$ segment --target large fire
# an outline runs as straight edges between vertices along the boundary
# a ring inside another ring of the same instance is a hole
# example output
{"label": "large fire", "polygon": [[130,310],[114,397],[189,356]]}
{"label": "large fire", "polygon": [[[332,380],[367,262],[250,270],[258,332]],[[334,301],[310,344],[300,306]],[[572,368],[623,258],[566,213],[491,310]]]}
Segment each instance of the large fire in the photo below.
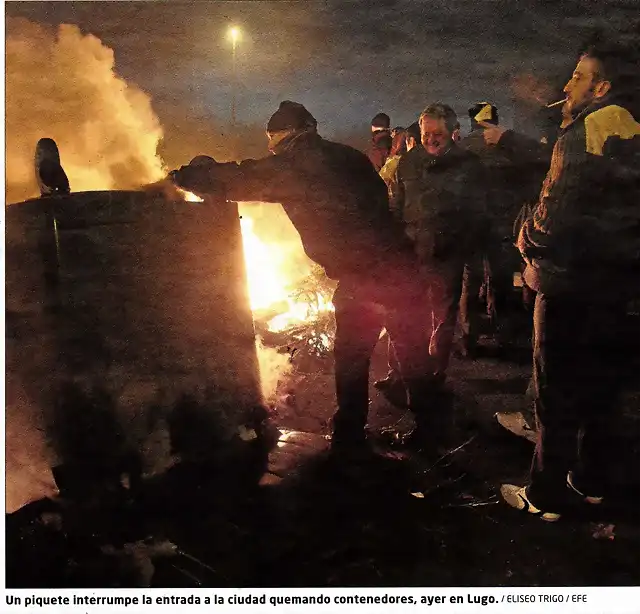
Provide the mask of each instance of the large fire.
{"label": "large fire", "polygon": [[[315,319],[322,313],[330,312],[334,309],[329,296],[320,292],[304,293],[296,292],[296,285],[311,269],[302,271],[291,264],[290,254],[291,241],[285,245],[276,237],[269,241],[259,237],[254,230],[255,220],[243,211],[241,222],[250,304],[254,313],[277,313],[267,320],[267,328],[273,332],[279,332]],[[302,251],[298,238],[296,247]]]}
{"label": "large fire", "polygon": [[[244,203],[240,206],[242,214],[240,220],[247,277],[250,305],[254,315],[267,314],[266,326],[270,332],[281,332],[313,321],[323,314],[333,312],[334,308],[328,293],[317,291],[297,292],[297,285],[310,271],[310,267],[298,264],[293,264],[291,256],[299,256],[303,251],[299,238],[291,225],[283,234],[281,227],[279,233],[274,229],[270,240],[262,239],[255,231],[255,213],[260,210],[261,205],[257,203]],[[266,210],[270,211],[262,225],[268,227],[270,219],[276,227],[279,213],[282,218],[282,210],[266,204]],[[180,190],[187,202],[202,202],[200,198],[191,192]],[[325,335],[321,342],[329,348],[331,341]]]}

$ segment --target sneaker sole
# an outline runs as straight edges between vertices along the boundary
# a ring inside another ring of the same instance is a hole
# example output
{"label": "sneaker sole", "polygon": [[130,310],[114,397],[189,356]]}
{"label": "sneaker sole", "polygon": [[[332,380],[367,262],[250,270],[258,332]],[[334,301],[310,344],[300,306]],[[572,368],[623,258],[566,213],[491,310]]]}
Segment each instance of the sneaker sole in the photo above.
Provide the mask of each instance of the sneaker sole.
{"label": "sneaker sole", "polygon": [[600,496],[595,497],[586,495],[576,488],[572,481],[571,472],[567,473],[567,485],[571,490],[579,495],[583,498],[585,502],[591,505],[599,505],[603,503],[604,497]]}
{"label": "sneaker sole", "polygon": [[506,504],[521,512],[527,513],[537,517],[546,522],[555,522],[561,519],[561,514],[540,510],[531,504],[523,493],[524,489],[520,488],[515,492],[513,485],[503,485],[500,490],[501,495]]}
{"label": "sneaker sole", "polygon": [[555,522],[559,520],[561,516],[559,514],[553,513],[544,512],[540,510],[534,509],[532,505],[522,494],[518,494],[518,496],[525,506],[522,509],[522,510],[538,517],[542,520],[546,522]]}

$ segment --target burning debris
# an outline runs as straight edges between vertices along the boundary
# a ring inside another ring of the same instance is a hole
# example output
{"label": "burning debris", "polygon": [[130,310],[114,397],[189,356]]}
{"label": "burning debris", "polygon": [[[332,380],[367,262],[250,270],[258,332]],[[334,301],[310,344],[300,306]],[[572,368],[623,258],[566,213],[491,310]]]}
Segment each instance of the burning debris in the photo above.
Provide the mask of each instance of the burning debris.
{"label": "burning debris", "polygon": [[256,203],[240,203],[241,225],[249,296],[257,339],[257,349],[263,395],[267,403],[273,405],[282,402],[293,380],[301,374],[327,370],[335,333],[334,307],[330,301],[336,284],[327,277],[322,268],[310,262],[305,256],[299,237],[281,207]]}
{"label": "burning debris", "polygon": [[333,291],[333,284],[320,267],[315,267],[309,275],[299,283],[298,288],[292,291],[286,302],[287,310],[273,316],[267,311],[261,319],[259,312],[254,315],[256,330],[264,345],[278,349],[279,352],[288,354],[292,363],[302,367],[311,359],[322,361],[328,357],[332,349],[335,332],[334,308],[329,298]]}

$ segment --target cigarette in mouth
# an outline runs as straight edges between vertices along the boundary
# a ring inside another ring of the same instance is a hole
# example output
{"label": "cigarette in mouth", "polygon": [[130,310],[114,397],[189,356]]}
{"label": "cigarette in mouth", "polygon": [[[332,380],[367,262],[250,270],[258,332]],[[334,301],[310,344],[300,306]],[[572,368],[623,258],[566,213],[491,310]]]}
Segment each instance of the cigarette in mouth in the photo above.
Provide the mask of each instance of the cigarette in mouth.
{"label": "cigarette in mouth", "polygon": [[567,101],[566,97],[565,99],[560,100],[546,105],[546,108],[553,108],[559,106],[563,104]]}

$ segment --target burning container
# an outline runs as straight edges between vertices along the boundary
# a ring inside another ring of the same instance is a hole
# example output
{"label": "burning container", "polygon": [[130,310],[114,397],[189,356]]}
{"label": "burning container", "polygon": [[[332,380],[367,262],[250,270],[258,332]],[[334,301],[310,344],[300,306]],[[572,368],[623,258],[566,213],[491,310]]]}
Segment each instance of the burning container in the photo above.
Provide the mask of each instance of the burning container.
{"label": "burning container", "polygon": [[[46,464],[58,468],[58,487],[69,467],[84,474],[87,482],[97,482],[96,476],[126,473],[136,465],[146,474],[163,471],[177,454],[184,460],[214,457],[236,442],[243,426],[251,428],[262,405],[252,317],[248,298],[237,204],[222,202],[188,203],[141,191],[104,191],[30,200],[6,208],[7,412],[7,449],[31,450],[31,458],[46,455]],[[7,460],[7,483],[29,456],[28,452],[13,467],[9,453]]]}

